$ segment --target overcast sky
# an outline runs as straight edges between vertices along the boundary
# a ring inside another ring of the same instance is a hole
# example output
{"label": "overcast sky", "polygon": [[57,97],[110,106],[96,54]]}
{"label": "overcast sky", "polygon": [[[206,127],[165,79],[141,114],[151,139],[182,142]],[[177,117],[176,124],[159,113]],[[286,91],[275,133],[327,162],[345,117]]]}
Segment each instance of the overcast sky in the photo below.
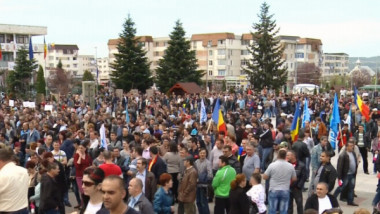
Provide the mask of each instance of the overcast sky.
{"label": "overcast sky", "polygon": [[[258,22],[257,15],[260,11],[260,6],[263,1],[245,0],[111,0],[105,1],[99,0],[0,0],[0,24],[12,24],[46,26],[48,28],[47,43],[66,44],[78,44],[81,54],[90,54],[95,55],[95,47],[97,47],[97,57],[103,57],[108,55],[107,41],[112,38],[117,38],[122,29],[122,25],[129,12],[136,25],[138,35],[150,35],[154,37],[166,37],[173,29],[174,24],[177,19],[181,20],[188,37],[197,33],[232,32],[236,34],[247,33],[252,30],[252,23]],[[322,40],[324,52],[344,52],[353,57],[368,57],[380,55],[380,0],[355,1],[351,0],[322,0],[316,1],[294,0],[268,0],[269,10],[274,16],[280,29],[280,35],[291,35],[312,38],[318,38]],[[36,37],[33,43],[43,43],[43,37]]]}

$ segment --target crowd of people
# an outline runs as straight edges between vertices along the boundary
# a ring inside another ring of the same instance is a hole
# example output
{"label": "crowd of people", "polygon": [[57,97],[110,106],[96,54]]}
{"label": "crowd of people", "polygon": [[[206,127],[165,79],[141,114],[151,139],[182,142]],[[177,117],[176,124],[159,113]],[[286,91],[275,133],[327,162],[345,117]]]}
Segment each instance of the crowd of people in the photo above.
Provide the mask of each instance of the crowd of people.
{"label": "crowd of people", "polygon": [[[10,107],[5,97],[0,110],[0,213],[24,214],[29,213],[54,214],[64,214],[66,207],[75,207],[77,213],[86,214],[121,213],[164,214],[178,213],[183,214],[211,214],[209,202],[214,202],[214,214],[281,213],[322,213],[340,206],[338,201],[345,202],[350,206],[359,206],[355,201],[355,180],[361,160],[364,174],[380,172],[379,144],[380,130],[380,99],[363,96],[363,100],[371,109],[370,120],[366,119],[355,105],[353,98],[347,93],[341,93],[339,101],[339,111],[341,122],[335,151],[328,138],[330,117],[332,113],[333,94],[307,95],[275,94],[265,90],[259,93],[249,90],[240,90],[235,93],[207,93],[195,95],[169,95],[157,92],[151,95],[126,93],[120,96],[107,89],[99,91],[94,109],[78,95],[62,97],[57,101],[42,102],[34,108],[24,107],[19,99]],[[296,138],[291,127],[298,102],[304,105],[306,97],[311,120],[304,121],[304,127],[299,129]],[[211,118],[217,101],[220,106],[226,126],[226,130],[218,130],[218,125]],[[368,153],[372,153],[375,168],[368,169]],[[332,156],[338,156],[338,163],[335,168],[330,161]],[[380,200],[378,190],[372,204],[375,208]],[[69,200],[69,190],[75,194],[75,201]],[[53,110],[45,111],[44,105],[53,105]],[[303,203],[303,192],[308,192],[308,198]],[[202,114],[204,104],[206,115]]]}

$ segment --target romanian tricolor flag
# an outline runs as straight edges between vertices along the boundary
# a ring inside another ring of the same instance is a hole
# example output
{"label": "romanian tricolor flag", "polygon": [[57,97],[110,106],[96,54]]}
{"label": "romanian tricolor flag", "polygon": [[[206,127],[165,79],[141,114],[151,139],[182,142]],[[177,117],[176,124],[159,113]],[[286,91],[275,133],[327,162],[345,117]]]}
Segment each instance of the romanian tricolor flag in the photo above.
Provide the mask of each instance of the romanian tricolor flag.
{"label": "romanian tricolor flag", "polygon": [[300,125],[300,102],[298,102],[293,120],[291,125],[291,129],[290,129],[292,141],[295,142],[298,138],[299,129]]}
{"label": "romanian tricolor flag", "polygon": [[47,53],[47,46],[45,40],[45,36],[44,39],[44,59],[46,59]]}
{"label": "romanian tricolor flag", "polygon": [[224,121],[221,109],[219,109],[219,115],[217,123],[217,130],[220,131],[224,131],[226,137],[227,133],[227,130],[226,125]]}
{"label": "romanian tricolor flag", "polygon": [[370,111],[369,107],[363,102],[361,98],[358,94],[356,87],[355,89],[355,93],[354,97],[356,106],[358,107],[362,115],[363,116],[365,117],[367,122],[369,121],[370,117],[369,118]]}

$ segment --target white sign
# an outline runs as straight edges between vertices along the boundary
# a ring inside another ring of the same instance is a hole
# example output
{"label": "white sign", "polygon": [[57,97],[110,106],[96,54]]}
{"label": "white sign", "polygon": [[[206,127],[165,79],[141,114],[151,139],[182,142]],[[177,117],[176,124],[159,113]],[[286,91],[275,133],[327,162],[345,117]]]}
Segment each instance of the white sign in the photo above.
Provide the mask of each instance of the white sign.
{"label": "white sign", "polygon": [[14,100],[9,100],[9,105],[10,107],[14,107]]}
{"label": "white sign", "polygon": [[53,109],[53,105],[46,105],[45,104],[44,111],[52,111]]}

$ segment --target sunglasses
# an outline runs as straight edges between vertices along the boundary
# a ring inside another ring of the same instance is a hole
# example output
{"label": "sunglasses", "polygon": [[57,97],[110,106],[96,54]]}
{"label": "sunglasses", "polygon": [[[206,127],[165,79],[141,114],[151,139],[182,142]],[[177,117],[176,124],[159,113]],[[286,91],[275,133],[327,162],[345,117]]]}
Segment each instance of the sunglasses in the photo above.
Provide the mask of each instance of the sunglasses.
{"label": "sunglasses", "polygon": [[82,182],[84,186],[89,187],[90,187],[94,185],[95,185],[95,183],[86,181],[84,181]]}

